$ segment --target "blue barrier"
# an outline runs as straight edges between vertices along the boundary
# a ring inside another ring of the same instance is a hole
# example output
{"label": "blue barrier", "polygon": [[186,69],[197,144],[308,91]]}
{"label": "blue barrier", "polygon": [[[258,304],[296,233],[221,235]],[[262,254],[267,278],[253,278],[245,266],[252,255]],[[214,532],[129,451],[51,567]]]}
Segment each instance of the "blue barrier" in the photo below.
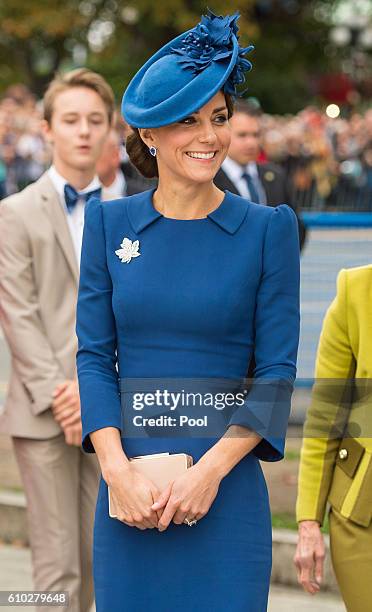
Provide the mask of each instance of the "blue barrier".
{"label": "blue barrier", "polygon": [[354,212],[303,212],[299,215],[307,227],[331,227],[335,228],[344,227],[372,227],[372,212],[368,213]]}

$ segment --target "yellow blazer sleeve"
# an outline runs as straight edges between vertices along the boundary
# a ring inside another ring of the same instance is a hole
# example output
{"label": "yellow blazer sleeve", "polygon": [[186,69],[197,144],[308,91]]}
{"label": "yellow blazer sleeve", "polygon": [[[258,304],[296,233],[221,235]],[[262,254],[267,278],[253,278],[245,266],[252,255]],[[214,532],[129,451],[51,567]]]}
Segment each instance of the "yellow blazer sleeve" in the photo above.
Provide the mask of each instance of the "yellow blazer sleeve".
{"label": "yellow blazer sleeve", "polygon": [[311,404],[306,418],[300,463],[298,494],[296,508],[297,521],[308,520],[316,520],[321,524],[323,523],[328,495],[332,479],[337,452],[342,434],[349,415],[351,396],[351,384],[355,371],[355,362],[350,343],[348,331],[347,270],[340,270],[337,281],[337,294],[326,314],[323,324],[318,347]]}

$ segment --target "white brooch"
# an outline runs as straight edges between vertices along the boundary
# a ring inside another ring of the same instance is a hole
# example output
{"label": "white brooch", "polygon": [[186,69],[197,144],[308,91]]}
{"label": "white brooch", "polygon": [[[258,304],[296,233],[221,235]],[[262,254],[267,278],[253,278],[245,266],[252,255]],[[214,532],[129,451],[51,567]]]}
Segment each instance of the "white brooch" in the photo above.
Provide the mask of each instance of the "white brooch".
{"label": "white brooch", "polygon": [[122,263],[130,263],[131,259],[140,255],[139,248],[139,240],[134,241],[132,242],[128,237],[124,237],[123,241],[120,246],[122,247],[114,252],[120,259]]}

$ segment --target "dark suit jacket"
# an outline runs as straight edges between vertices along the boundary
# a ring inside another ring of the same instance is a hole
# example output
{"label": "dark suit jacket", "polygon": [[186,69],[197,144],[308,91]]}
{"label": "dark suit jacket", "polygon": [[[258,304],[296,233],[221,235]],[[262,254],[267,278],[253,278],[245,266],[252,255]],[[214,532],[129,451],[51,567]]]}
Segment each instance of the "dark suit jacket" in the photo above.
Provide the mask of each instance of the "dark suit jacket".
{"label": "dark suit jacket", "polygon": [[[299,227],[300,249],[304,245],[306,234],[306,229],[303,223],[299,217],[291,200],[288,188],[288,184],[284,173],[280,167],[275,164],[269,163],[257,165],[259,177],[266,194],[267,202],[269,206],[276,206],[285,203],[292,207],[295,211],[297,216]],[[242,195],[221,167],[214,180],[216,186],[223,191],[227,190],[238,195]]]}
{"label": "dark suit jacket", "polygon": [[150,179],[143,177],[135,167],[130,161],[126,161],[121,164],[121,169],[124,175],[126,181],[127,191],[127,196],[133,195],[147,190],[157,186],[157,179]]}

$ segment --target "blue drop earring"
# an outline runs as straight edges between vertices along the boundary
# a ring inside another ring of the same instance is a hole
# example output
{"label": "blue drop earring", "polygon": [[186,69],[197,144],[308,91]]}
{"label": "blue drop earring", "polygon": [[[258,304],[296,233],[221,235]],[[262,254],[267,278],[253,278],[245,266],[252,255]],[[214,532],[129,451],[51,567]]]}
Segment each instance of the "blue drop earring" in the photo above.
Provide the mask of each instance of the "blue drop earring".
{"label": "blue drop earring", "polygon": [[157,153],[157,148],[153,146],[151,146],[150,148],[149,146],[149,151],[152,156],[155,157],[156,157]]}

